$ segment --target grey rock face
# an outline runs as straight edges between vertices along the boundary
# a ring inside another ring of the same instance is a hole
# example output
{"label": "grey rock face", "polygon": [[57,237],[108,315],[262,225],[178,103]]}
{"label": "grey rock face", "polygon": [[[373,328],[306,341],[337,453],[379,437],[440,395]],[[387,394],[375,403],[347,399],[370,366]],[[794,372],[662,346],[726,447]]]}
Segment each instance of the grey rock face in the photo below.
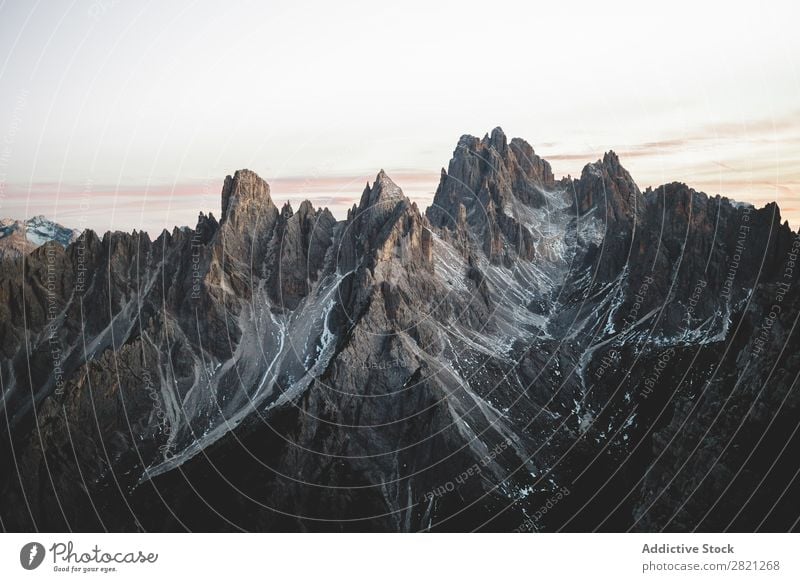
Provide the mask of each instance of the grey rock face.
{"label": "grey rock face", "polygon": [[549,165],[522,139],[508,140],[499,128],[482,139],[462,136],[431,206],[424,214],[382,170],[342,221],[310,204],[275,206],[267,182],[245,169],[224,180],[220,219],[200,214],[196,228],[165,231],[153,242],[145,233],[85,233],[66,247],[49,242],[20,259],[4,258],[0,278],[0,371],[3,393],[0,508],[3,528],[63,530],[470,531],[790,529],[797,518],[797,423],[800,400],[792,389],[799,368],[794,321],[799,315],[794,262],[800,244],[773,204],[759,210],[671,183],[642,193],[612,152],[585,168],[580,178],[555,181]]}
{"label": "grey rock face", "polygon": [[465,228],[482,244],[482,249],[493,262],[511,265],[517,256],[528,261],[534,257],[533,237],[526,224],[518,218],[525,209],[541,208],[547,204],[545,192],[553,187],[554,181],[549,163],[535,155],[530,145],[517,137],[509,144],[501,128],[496,128],[481,140],[471,136],[462,136],[454,153],[447,172],[443,172],[441,181],[427,215],[433,225],[455,231],[457,239],[466,237]]}

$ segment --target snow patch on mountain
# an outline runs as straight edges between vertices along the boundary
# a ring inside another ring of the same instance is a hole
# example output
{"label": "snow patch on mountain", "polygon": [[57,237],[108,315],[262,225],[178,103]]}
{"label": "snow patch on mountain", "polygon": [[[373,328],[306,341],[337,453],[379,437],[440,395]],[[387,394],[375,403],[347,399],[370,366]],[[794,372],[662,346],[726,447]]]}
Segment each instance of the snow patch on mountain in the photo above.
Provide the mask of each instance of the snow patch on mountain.
{"label": "snow patch on mountain", "polygon": [[53,241],[65,247],[77,239],[81,231],[69,228],[39,215],[24,221],[8,218],[0,219],[0,256],[20,256],[28,253],[48,242]]}

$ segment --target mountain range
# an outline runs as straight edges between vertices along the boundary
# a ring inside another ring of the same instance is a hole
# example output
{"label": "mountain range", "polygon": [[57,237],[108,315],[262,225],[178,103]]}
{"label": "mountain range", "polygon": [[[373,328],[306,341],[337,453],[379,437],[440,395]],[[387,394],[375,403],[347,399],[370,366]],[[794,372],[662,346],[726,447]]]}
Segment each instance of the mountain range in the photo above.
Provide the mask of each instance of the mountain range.
{"label": "mountain range", "polygon": [[65,247],[76,240],[80,234],[80,230],[70,229],[39,215],[27,220],[20,220],[5,218],[0,219],[0,258],[16,258],[29,253],[43,244],[50,241],[54,241]]}
{"label": "mountain range", "polygon": [[773,203],[759,209],[673,183],[641,191],[613,151],[585,167],[579,177],[555,178],[550,165],[525,141],[496,129],[482,138],[461,136],[429,208],[423,211],[381,170],[342,220],[306,201],[297,208],[276,205],[268,184],[251,170],[241,170],[224,180],[219,218],[201,213],[195,227],[165,231],[153,241],[146,232],[83,233],[0,258],[0,378],[3,393],[0,438],[0,517],[5,531],[783,531],[797,529],[800,516],[800,419],[797,264],[800,241]]}

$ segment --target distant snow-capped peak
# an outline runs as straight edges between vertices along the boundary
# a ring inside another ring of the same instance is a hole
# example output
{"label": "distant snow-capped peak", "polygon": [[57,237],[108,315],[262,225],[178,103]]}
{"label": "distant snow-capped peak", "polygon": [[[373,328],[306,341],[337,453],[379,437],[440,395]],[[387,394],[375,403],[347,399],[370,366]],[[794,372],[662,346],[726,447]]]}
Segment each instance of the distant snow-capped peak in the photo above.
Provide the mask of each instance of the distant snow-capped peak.
{"label": "distant snow-capped peak", "polygon": [[49,241],[54,241],[65,247],[76,240],[80,234],[80,230],[69,228],[39,215],[24,221],[15,219],[0,219],[0,256],[17,256],[28,253]]}

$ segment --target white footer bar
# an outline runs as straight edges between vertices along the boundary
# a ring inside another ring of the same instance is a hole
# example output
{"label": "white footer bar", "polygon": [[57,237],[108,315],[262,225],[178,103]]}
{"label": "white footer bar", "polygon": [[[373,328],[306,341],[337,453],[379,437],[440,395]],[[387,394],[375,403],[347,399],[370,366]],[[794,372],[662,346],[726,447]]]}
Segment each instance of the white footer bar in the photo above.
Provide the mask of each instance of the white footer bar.
{"label": "white footer bar", "polygon": [[710,580],[715,579],[800,580],[800,536],[790,534],[303,534],[4,534],[0,535],[0,580],[167,580],[169,575],[188,580],[244,580],[245,575],[259,580],[390,581],[430,580],[454,581],[549,580]]}

